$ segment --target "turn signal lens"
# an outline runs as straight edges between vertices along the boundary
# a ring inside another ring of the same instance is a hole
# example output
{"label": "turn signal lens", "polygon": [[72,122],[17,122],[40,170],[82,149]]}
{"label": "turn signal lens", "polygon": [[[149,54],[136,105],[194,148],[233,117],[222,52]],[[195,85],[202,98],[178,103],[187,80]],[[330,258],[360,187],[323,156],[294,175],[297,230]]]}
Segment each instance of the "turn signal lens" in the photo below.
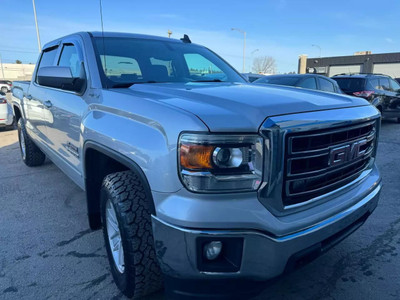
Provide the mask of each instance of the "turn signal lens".
{"label": "turn signal lens", "polygon": [[195,192],[207,193],[222,192],[238,192],[253,191],[258,189],[262,181],[264,142],[263,138],[255,134],[242,135],[224,134],[190,133],[184,133],[179,136],[178,149],[179,175],[184,186],[189,190]]}
{"label": "turn signal lens", "polygon": [[180,162],[182,167],[186,169],[192,170],[207,169],[212,169],[212,155],[216,146],[194,145],[181,145],[180,152]]}

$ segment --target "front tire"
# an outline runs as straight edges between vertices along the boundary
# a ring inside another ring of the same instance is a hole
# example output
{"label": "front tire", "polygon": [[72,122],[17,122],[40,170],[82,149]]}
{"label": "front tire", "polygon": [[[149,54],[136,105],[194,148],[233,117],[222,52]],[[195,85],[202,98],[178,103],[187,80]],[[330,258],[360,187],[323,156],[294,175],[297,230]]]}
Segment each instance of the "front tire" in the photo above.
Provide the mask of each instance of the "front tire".
{"label": "front tire", "polygon": [[6,93],[8,92],[8,88],[4,87],[2,87],[1,90],[1,92]]}
{"label": "front tire", "polygon": [[45,155],[33,142],[29,136],[26,131],[25,125],[22,118],[20,118],[17,123],[18,131],[19,142],[21,153],[22,159],[26,165],[30,167],[42,165],[45,160]]}
{"label": "front tire", "polygon": [[103,227],[103,233],[105,241],[107,253],[114,281],[123,294],[134,299],[139,299],[155,292],[162,288],[162,275],[156,257],[152,232],[151,215],[151,204],[152,199],[148,199],[144,186],[138,176],[130,171],[112,173],[104,178],[101,190],[101,212]]}

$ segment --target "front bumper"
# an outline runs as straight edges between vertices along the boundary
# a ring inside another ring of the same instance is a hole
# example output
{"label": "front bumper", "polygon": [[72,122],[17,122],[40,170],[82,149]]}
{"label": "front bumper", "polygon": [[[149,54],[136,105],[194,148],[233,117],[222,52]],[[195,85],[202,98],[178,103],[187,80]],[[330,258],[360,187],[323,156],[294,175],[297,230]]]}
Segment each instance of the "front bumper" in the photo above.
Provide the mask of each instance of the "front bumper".
{"label": "front bumper", "polygon": [[[276,237],[260,231],[252,230],[205,230],[184,228],[172,225],[154,216],[152,218],[154,238],[157,256],[163,273],[168,277],[183,279],[203,280],[212,279],[239,279],[263,281],[279,276],[287,269],[293,266],[310,254],[319,254],[325,251],[359,227],[364,222],[377,206],[382,183],[378,182],[368,195],[350,207],[314,225],[300,231],[284,236]],[[207,272],[199,270],[199,256],[204,255],[198,247],[198,239],[203,239],[217,240],[225,238],[240,238],[243,242],[243,250],[238,271],[230,272]]]}

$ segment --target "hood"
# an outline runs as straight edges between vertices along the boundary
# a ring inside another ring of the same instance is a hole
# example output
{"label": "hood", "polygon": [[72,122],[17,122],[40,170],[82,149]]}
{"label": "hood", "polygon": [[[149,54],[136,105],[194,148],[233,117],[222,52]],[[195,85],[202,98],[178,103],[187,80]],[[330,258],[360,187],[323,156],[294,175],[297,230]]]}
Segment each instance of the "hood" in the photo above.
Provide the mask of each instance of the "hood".
{"label": "hood", "polygon": [[273,86],[266,86],[246,84],[218,83],[165,83],[163,84],[136,84],[127,89],[115,89],[116,92],[163,102],[190,112],[199,117],[209,128],[213,132],[225,132],[233,130],[243,132],[257,132],[260,126],[267,117],[279,115],[315,111],[326,110],[368,105],[368,102],[362,99],[339,94],[328,93],[291,87]]}

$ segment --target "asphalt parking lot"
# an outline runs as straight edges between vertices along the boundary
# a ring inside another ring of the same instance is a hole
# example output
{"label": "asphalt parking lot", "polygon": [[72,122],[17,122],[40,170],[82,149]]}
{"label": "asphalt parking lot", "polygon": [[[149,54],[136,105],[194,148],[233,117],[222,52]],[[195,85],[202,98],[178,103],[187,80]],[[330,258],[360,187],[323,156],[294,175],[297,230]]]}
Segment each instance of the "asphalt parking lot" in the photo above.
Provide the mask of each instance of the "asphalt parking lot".
{"label": "asphalt parking lot", "polygon": [[[0,130],[0,299],[124,299],[114,284],[110,272],[101,231],[92,232],[88,228],[84,193],[48,160],[42,167],[28,168],[21,162],[16,131],[4,131]],[[266,287],[265,291],[255,299],[400,299],[400,258],[398,254],[400,246],[400,207],[399,203],[400,187],[399,183],[400,173],[400,125],[391,120],[384,120],[382,126],[379,149],[378,162],[384,181],[384,185],[379,206],[362,228],[327,253],[303,268],[283,277]],[[147,299],[164,299],[161,293]]]}

